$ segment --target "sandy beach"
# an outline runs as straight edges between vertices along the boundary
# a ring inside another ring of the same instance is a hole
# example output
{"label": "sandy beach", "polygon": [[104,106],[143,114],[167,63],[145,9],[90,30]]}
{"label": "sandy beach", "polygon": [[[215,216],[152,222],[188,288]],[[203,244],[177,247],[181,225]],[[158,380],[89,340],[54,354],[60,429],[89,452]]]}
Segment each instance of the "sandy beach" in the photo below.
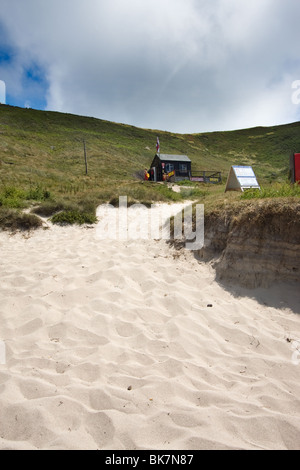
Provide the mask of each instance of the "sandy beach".
{"label": "sandy beach", "polygon": [[95,228],[79,227],[57,227],[50,225],[47,230],[39,230],[28,235],[0,233],[1,260],[0,304],[1,308],[0,339],[5,346],[6,356],[5,364],[0,364],[0,449],[117,449],[121,450],[148,449],[300,449],[300,352],[300,315],[299,286],[292,284],[277,284],[268,289],[248,289],[217,284],[212,266],[198,261],[189,250],[177,251],[163,240],[99,240]]}

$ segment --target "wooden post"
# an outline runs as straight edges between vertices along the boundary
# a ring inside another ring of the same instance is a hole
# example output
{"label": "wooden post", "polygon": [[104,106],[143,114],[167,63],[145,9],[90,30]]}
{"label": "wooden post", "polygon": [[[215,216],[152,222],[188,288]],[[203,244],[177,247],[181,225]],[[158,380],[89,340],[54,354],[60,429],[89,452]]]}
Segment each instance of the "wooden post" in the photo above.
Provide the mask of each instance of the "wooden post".
{"label": "wooden post", "polygon": [[85,161],[86,175],[88,174],[88,169],[87,160],[86,145],[85,140],[83,140],[84,148],[84,155]]}

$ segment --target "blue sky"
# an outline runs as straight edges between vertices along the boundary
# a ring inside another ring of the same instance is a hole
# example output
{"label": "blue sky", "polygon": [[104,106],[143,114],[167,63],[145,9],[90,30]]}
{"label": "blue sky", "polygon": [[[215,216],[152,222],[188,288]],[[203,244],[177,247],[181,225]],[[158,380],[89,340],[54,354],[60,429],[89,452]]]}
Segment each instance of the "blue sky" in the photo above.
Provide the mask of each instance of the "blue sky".
{"label": "blue sky", "polygon": [[6,104],[80,114],[143,127],[186,133],[233,129],[281,124],[300,120],[300,106],[292,102],[292,84],[300,78],[300,30],[298,24],[300,13],[300,0],[253,0],[249,2],[238,0],[71,0],[53,0],[46,2],[39,0],[1,0],[0,21],[0,79],[6,83]]}
{"label": "blue sky", "polygon": [[0,79],[5,82],[6,88],[5,99],[6,103],[13,106],[30,107],[44,110],[47,106],[47,101],[46,96],[49,84],[46,78],[46,71],[39,64],[38,59],[30,58],[30,53],[24,52],[17,45],[10,37],[10,35],[1,21],[0,22]]}
{"label": "blue sky", "polygon": [[49,85],[45,75],[45,72],[35,64],[31,64],[28,68],[24,66],[20,79],[20,92],[13,94],[10,89],[9,82],[8,83],[6,94],[6,103],[10,105],[15,106],[45,110],[47,106],[47,101],[46,96]]}

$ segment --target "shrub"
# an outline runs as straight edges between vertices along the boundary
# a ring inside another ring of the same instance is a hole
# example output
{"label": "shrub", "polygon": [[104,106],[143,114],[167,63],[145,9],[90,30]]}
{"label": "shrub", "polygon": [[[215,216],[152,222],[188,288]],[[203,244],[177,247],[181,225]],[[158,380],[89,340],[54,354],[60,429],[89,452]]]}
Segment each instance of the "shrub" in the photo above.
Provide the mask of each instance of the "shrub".
{"label": "shrub", "polygon": [[6,186],[0,196],[0,206],[6,207],[9,208],[21,208],[25,207],[26,204],[24,203],[25,195],[24,191],[21,190],[12,186]]}
{"label": "shrub", "polygon": [[13,186],[9,186],[5,187],[0,195],[0,206],[10,208],[14,208],[18,209],[20,208],[24,208],[28,205],[28,201],[32,200],[39,201],[44,201],[50,199],[51,195],[49,191],[42,188],[39,185],[34,188],[30,188],[30,189],[26,191],[22,189]]}
{"label": "shrub", "polygon": [[50,199],[51,195],[51,194],[48,190],[44,190],[41,186],[38,185],[34,188],[30,188],[30,190],[26,192],[25,198],[28,200],[44,201],[45,200]]}
{"label": "shrub", "polygon": [[58,202],[49,202],[51,201],[43,203],[37,207],[33,208],[31,212],[38,215],[42,217],[50,217],[57,213],[65,208],[63,204]]}
{"label": "shrub", "polygon": [[87,224],[93,224],[97,222],[97,218],[92,214],[84,213],[78,211],[66,210],[54,215],[51,219],[52,223],[60,225],[71,225],[76,224],[80,225]]}
{"label": "shrub", "polygon": [[27,230],[40,228],[42,226],[42,222],[37,216],[30,214],[23,214],[11,209],[7,208],[1,208],[0,213],[0,228],[3,230],[8,230],[12,231],[21,230]]}

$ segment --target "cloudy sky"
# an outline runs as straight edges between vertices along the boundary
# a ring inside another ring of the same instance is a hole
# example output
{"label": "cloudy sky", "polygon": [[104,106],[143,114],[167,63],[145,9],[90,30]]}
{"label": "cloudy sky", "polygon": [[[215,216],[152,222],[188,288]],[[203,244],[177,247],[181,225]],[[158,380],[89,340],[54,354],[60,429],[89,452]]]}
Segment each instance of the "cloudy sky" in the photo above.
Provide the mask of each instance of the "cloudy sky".
{"label": "cloudy sky", "polygon": [[300,106],[293,98],[297,89],[292,88],[293,83],[300,80],[300,0],[191,0],[0,0],[0,79],[6,83],[6,104],[80,114],[143,127],[183,133],[233,129],[281,124],[300,120]]}

